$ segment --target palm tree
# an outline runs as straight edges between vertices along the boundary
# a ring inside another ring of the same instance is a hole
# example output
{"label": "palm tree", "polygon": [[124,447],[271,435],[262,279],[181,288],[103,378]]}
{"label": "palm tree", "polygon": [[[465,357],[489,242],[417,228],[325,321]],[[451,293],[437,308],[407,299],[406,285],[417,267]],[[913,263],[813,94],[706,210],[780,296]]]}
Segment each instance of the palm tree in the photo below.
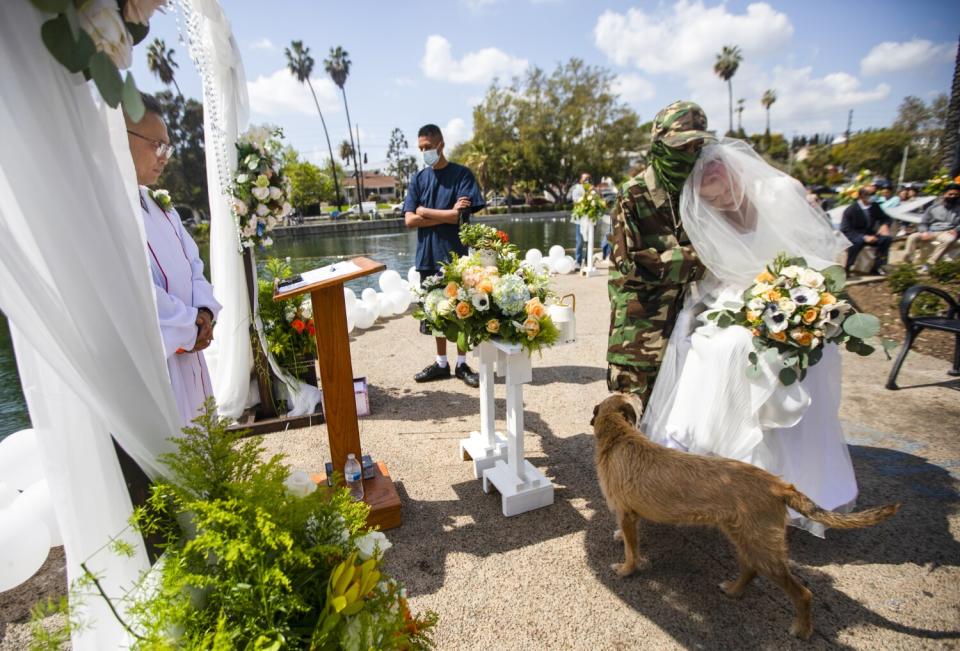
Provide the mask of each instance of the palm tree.
{"label": "palm tree", "polygon": [[739,98],[737,102],[738,126],[738,135],[742,137],[744,133],[742,125],[742,114],[744,110],[745,106],[745,99]]}
{"label": "palm tree", "polygon": [[[343,140],[339,147],[339,156],[348,166],[354,154],[353,146],[349,140]],[[360,195],[360,191],[359,187],[355,187],[358,198]],[[347,190],[345,181],[345,191]]]}
{"label": "palm tree", "polygon": [[953,76],[950,96],[945,123],[945,136],[943,165],[949,170],[951,175],[955,177],[960,174],[960,44],[958,48]]}
{"label": "palm tree", "polygon": [[721,53],[716,55],[716,61],[713,69],[716,74],[728,84],[729,108],[729,130],[728,135],[733,135],[733,123],[732,119],[733,113],[732,84],[731,79],[735,74],[742,60],[740,49],[736,46],[723,46]]}
{"label": "palm tree", "polygon": [[[362,185],[357,157],[358,153],[353,137],[353,131],[344,86],[349,75],[351,63],[348,52],[344,50],[340,45],[335,48],[330,48],[329,56],[324,62],[326,72],[340,89],[343,99],[350,137],[350,142],[353,153],[354,171],[358,196],[362,196]],[[362,215],[362,199],[360,211]]]}
{"label": "palm tree", "polygon": [[166,47],[165,42],[161,39],[155,38],[148,47],[147,54],[147,61],[148,69],[158,77],[163,84],[168,85],[172,83],[175,87],[178,95],[182,97],[182,93],[175,79],[174,69],[179,67],[173,57],[175,51]]}
{"label": "palm tree", "polygon": [[331,143],[323,115],[315,92],[310,79],[315,61],[309,54],[309,48],[305,47],[302,41],[292,41],[291,46],[285,49],[288,68],[300,83],[306,83],[313,97],[323,128],[328,149],[335,192],[335,202],[339,210],[342,203],[342,199],[339,187],[336,166]]}
{"label": "palm tree", "polygon": [[767,111],[766,130],[766,136],[769,143],[770,137],[770,108],[777,99],[776,91],[773,89],[768,89],[762,94],[761,103]]}

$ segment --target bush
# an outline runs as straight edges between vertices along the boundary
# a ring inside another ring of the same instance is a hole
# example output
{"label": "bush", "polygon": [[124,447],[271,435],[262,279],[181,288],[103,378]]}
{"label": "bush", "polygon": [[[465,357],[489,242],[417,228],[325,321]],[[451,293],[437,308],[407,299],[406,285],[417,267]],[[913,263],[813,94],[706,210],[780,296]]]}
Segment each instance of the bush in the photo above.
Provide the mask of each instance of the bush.
{"label": "bush", "polygon": [[912,286],[918,284],[919,278],[917,268],[913,265],[909,263],[902,263],[894,268],[889,274],[887,278],[888,284],[894,293],[901,294]]}
{"label": "bush", "polygon": [[960,259],[951,261],[945,260],[941,260],[932,265],[929,270],[930,276],[936,280],[943,283],[950,283],[960,281]]}

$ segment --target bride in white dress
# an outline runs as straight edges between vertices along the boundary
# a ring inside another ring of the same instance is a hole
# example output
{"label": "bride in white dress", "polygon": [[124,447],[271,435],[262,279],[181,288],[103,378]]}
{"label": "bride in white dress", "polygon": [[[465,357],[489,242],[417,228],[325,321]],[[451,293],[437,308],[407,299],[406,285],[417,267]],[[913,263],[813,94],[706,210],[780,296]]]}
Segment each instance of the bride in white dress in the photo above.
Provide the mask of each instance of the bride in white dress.
{"label": "bride in white dress", "polygon": [[[768,165],[743,141],[725,140],[704,147],[681,195],[681,223],[709,273],[690,288],[667,349],[661,369],[643,419],[643,431],[658,444],[699,454],[710,454],[739,460],[765,469],[791,483],[825,509],[844,511],[853,508],[857,495],[856,480],[838,416],[841,392],[841,362],[837,345],[827,345],[821,361],[809,369],[806,379],[787,387],[780,384],[774,364],[760,364],[764,374],[754,380],[747,375],[748,354],[754,350],[751,333],[741,326],[719,327],[705,317],[711,309],[740,309],[742,293],[779,253],[804,258],[811,268],[822,269],[835,264],[838,256],[849,244],[806,200],[804,187],[796,180]],[[823,538],[824,527],[790,511],[790,523]]]}

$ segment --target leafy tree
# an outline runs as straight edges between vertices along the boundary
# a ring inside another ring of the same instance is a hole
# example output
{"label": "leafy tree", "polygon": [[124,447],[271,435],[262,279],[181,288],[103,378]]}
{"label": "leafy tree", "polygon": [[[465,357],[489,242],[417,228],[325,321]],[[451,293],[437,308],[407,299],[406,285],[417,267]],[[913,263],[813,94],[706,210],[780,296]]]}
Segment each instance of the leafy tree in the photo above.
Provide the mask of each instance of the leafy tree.
{"label": "leafy tree", "polygon": [[[350,146],[354,167],[354,173],[358,197],[362,196],[363,186],[363,180],[361,175],[357,157],[359,153],[357,145],[354,141],[352,125],[344,87],[350,72],[351,63],[348,52],[340,46],[330,49],[328,58],[324,60],[325,70],[341,91],[345,109],[350,139]],[[362,202],[360,202],[359,208],[361,216],[363,213]]]}
{"label": "leafy tree", "polygon": [[834,153],[838,162],[849,172],[854,172],[860,169],[866,168],[889,178],[896,178],[904,148],[911,142],[911,135],[905,131],[894,129],[882,129],[853,134],[843,147],[837,147]]}
{"label": "leafy tree", "polygon": [[170,159],[157,185],[168,190],[175,204],[184,205],[206,214],[209,206],[207,186],[207,176],[204,143],[203,105],[195,99],[186,99],[181,95],[175,95],[169,90],[159,91],[155,96],[161,107],[162,115],[167,127],[171,142],[176,148],[174,156]]}
{"label": "leafy tree", "polygon": [[408,154],[409,144],[400,128],[394,128],[390,136],[387,152],[387,172],[396,179],[398,185],[397,192],[398,196],[402,196],[411,175],[416,172],[417,168],[416,158]]}
{"label": "leafy tree", "polygon": [[738,46],[723,46],[721,52],[716,55],[716,59],[713,70],[723,80],[727,82],[728,88],[729,110],[729,129],[728,134],[733,135],[733,111],[732,88],[732,78],[735,74],[742,60],[742,55]]}
{"label": "leafy tree", "polygon": [[[762,94],[761,103],[764,107],[766,111],[766,136],[769,141],[770,135],[770,108],[777,99],[776,91],[773,89],[768,89]],[[769,148],[769,142],[768,143]]]}
{"label": "leafy tree", "polygon": [[741,98],[737,100],[737,107],[736,111],[738,116],[738,124],[737,133],[738,137],[744,137],[744,131],[742,125],[742,114],[745,108],[745,98]]}
{"label": "leafy tree", "polygon": [[147,61],[148,69],[159,78],[162,83],[166,85],[173,84],[177,91],[177,94],[182,97],[182,93],[176,81],[175,76],[174,69],[179,67],[173,57],[175,51],[166,47],[165,42],[161,39],[155,38],[148,47],[147,52]]}
{"label": "leafy tree", "polygon": [[302,41],[292,41],[290,47],[285,48],[288,68],[300,83],[306,83],[314,100],[320,118],[328,148],[335,193],[335,200],[339,208],[342,201],[336,170],[336,164],[333,153],[332,146],[322,112],[310,79],[315,62],[309,53],[309,48],[304,46]]}

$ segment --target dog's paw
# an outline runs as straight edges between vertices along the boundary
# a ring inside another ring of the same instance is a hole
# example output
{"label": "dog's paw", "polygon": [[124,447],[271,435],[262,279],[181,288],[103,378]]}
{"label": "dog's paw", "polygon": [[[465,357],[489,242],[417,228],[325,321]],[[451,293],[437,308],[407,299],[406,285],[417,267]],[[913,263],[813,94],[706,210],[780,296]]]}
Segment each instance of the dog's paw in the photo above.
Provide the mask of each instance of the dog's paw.
{"label": "dog's paw", "polygon": [[623,539],[623,533],[621,529],[617,528],[613,533],[613,537],[614,541],[622,541]]}
{"label": "dog's paw", "polygon": [[813,630],[812,622],[803,623],[798,621],[794,621],[790,628],[790,634],[803,640],[807,640],[811,637]]}
{"label": "dog's paw", "polygon": [[610,566],[615,573],[621,577],[625,577],[629,576],[635,572],[636,568],[636,564],[619,563],[615,563]]}
{"label": "dog's paw", "polygon": [[717,585],[727,597],[734,599],[740,599],[743,595],[744,590],[736,591],[735,589],[736,585],[736,581],[724,581]]}

